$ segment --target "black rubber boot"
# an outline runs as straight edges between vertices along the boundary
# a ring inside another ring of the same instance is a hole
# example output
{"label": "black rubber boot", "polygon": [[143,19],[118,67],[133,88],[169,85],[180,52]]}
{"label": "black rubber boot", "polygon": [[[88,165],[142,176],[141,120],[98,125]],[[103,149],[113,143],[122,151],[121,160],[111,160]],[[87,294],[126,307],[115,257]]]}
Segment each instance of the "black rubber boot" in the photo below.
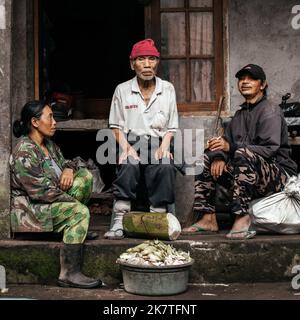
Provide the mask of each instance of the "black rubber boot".
{"label": "black rubber boot", "polygon": [[98,280],[88,277],[81,273],[82,252],[83,244],[64,244],[60,251],[60,261],[61,269],[58,281],[58,285],[62,287],[67,287],[84,288],[86,289],[98,287],[102,285],[102,281]]}
{"label": "black rubber boot", "polygon": [[97,232],[93,231],[88,231],[87,233],[86,240],[94,240],[98,238],[99,236],[99,234]]}

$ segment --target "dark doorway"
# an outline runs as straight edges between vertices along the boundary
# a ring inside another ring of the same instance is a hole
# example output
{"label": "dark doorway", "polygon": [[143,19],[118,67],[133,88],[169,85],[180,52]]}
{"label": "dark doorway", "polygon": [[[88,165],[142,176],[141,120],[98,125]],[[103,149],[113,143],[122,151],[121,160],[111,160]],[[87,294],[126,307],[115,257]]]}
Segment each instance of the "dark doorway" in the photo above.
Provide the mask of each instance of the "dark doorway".
{"label": "dark doorway", "polygon": [[136,0],[117,1],[73,0],[40,0],[40,31],[39,35],[40,43],[40,97],[47,91],[56,91],[68,93],[73,92],[80,92],[87,98],[108,99],[112,97],[116,85],[131,78],[133,74],[130,69],[128,59],[132,45],[137,41],[144,38],[144,6]]}
{"label": "dark doorway", "polygon": [[[144,19],[144,5],[137,0],[116,1],[76,0],[39,0],[39,6],[39,80],[40,97],[56,92],[66,93],[75,96],[80,96],[80,101],[85,111],[89,109],[89,115],[97,119],[100,113],[99,106],[103,107],[103,101],[109,106],[104,110],[109,111],[110,101],[115,88],[119,83],[129,80],[134,75],[130,69],[129,56],[132,45],[145,37]],[[78,131],[74,130],[70,132],[58,131],[53,139],[60,146],[65,157],[69,159],[79,156],[86,160],[91,157],[94,161],[98,145],[95,138],[97,131]],[[114,167],[108,166],[101,169],[105,183],[109,187],[113,179]],[[103,116],[108,117],[108,112]]]}

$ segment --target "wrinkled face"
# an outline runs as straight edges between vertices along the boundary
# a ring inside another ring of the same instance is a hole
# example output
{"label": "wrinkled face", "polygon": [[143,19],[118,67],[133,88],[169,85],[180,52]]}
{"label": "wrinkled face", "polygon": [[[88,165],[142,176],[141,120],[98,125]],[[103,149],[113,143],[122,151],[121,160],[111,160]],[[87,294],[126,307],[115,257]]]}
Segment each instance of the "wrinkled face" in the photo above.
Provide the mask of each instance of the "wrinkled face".
{"label": "wrinkled face", "polygon": [[259,79],[260,80],[253,79],[251,75],[250,74],[246,74],[242,76],[241,76],[238,81],[238,88],[241,94],[246,98],[253,98],[262,94],[263,91],[266,86],[266,83]]}
{"label": "wrinkled face", "polygon": [[52,137],[54,134],[56,130],[56,122],[54,118],[53,117],[53,113],[51,108],[47,105],[44,108],[41,116],[40,119],[34,118],[32,118],[32,126],[44,136],[47,137]]}
{"label": "wrinkled face", "polygon": [[138,78],[143,79],[141,80],[147,81],[151,80],[155,77],[157,69],[159,63],[159,59],[157,57],[153,56],[140,56],[135,59],[130,61],[131,67],[131,69],[135,71]]}

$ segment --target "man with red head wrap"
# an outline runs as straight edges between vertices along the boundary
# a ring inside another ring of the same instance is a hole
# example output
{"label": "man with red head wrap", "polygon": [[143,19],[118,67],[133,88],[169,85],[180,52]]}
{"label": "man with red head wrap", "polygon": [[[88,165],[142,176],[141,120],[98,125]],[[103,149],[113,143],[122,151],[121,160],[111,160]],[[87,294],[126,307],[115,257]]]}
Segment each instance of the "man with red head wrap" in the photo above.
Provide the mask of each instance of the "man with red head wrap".
{"label": "man with red head wrap", "polygon": [[[111,228],[104,236],[109,239],[118,239],[123,237],[123,216],[131,210],[131,204],[136,198],[138,184],[142,174],[145,180],[151,212],[166,212],[168,204],[174,203],[175,168],[173,164],[173,156],[170,147],[174,133],[178,127],[178,118],[175,91],[171,83],[163,80],[156,76],[160,54],[152,39],[144,39],[133,46],[129,59],[131,68],[137,74],[134,78],[117,86],[112,101],[109,120],[109,125],[121,149],[121,153],[118,160],[117,177],[113,184],[115,200]],[[138,142],[148,150],[146,157],[132,143]]]}

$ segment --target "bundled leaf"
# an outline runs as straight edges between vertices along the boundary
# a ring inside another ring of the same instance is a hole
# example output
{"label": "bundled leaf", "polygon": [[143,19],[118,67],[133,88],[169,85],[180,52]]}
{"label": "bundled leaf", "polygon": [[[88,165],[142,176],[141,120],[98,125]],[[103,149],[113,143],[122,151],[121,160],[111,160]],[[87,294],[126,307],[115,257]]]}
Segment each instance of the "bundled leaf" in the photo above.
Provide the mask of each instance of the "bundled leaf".
{"label": "bundled leaf", "polygon": [[168,245],[158,240],[148,240],[132,248],[130,248],[117,259],[117,263],[121,262],[136,265],[160,266],[164,266],[185,264],[192,261],[189,252],[185,252],[181,250],[176,250],[172,245]]}
{"label": "bundled leaf", "polygon": [[146,212],[134,212],[132,211],[124,216],[123,223],[124,229],[127,236],[129,237],[148,238],[153,239],[172,240],[176,240],[180,234],[181,230],[180,224],[178,220],[174,215],[170,213]]}

